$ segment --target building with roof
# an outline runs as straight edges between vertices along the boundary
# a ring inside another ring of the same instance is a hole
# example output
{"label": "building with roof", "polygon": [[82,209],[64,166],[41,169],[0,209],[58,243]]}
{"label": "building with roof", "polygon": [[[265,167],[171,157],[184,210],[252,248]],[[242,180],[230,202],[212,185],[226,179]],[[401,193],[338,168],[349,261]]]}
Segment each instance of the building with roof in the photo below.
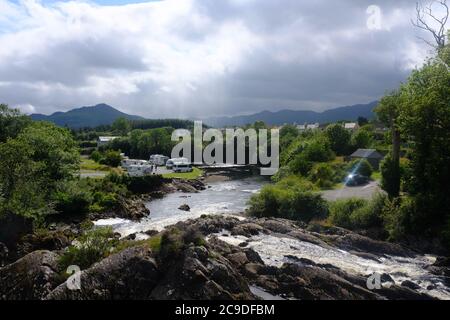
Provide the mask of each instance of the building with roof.
{"label": "building with roof", "polygon": [[381,161],[384,157],[383,155],[374,149],[358,149],[349,157],[353,160],[359,160],[364,159],[368,161],[375,170],[378,170]]}

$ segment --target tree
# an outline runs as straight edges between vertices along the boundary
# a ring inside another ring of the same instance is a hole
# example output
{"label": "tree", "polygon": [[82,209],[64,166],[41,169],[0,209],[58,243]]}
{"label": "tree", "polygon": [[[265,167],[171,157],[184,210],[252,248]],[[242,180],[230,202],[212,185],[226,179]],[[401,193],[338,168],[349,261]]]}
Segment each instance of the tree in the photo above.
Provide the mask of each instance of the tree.
{"label": "tree", "polygon": [[112,129],[122,135],[127,135],[128,133],[131,129],[131,125],[130,121],[123,117],[120,117],[114,121],[112,125]]}
{"label": "tree", "polygon": [[390,128],[391,132],[392,146],[389,165],[389,176],[385,176],[384,179],[389,182],[388,184],[393,187],[397,185],[397,189],[390,189],[390,194],[394,197],[400,193],[400,159],[401,137],[398,121],[399,115],[403,104],[402,97],[402,89],[392,92],[381,99],[380,103],[375,110],[380,120]]}
{"label": "tree", "polygon": [[362,127],[368,124],[369,124],[369,122],[367,118],[363,117],[359,116],[361,117],[358,117],[357,121],[359,126]]}
{"label": "tree", "polygon": [[338,124],[334,124],[327,127],[325,133],[328,138],[330,142],[331,148],[336,154],[341,155],[345,155],[349,150],[350,141],[351,135],[348,130],[345,129],[342,125]]}
{"label": "tree", "polygon": [[387,192],[387,193],[391,199],[395,198],[399,196],[400,186],[400,179],[401,181],[400,170],[396,166],[395,162],[393,160],[392,153],[389,153],[382,161],[380,166],[381,176],[382,174],[381,182],[381,186],[383,190]]}
{"label": "tree", "polygon": [[0,104],[0,143],[5,142],[9,138],[14,138],[27,126],[32,122],[28,116],[21,114],[18,109],[12,109],[8,107],[8,106],[4,104]]}
{"label": "tree", "polygon": [[[426,31],[432,35],[436,43],[435,45],[429,41],[422,38],[423,41],[429,45],[439,50],[445,47],[446,41],[446,25],[449,18],[450,11],[446,0],[436,0],[429,2],[428,6],[423,6],[419,3],[416,3],[416,20],[412,22],[414,26],[418,28]],[[439,18],[435,12],[438,11],[436,7],[438,5],[442,8],[443,13]]]}
{"label": "tree", "polygon": [[104,156],[105,157],[100,160],[101,164],[104,164],[113,167],[117,167],[120,165],[122,158],[119,151],[109,150],[105,152]]}
{"label": "tree", "polygon": [[15,138],[9,139],[4,143],[0,143],[0,191],[1,195],[0,208],[0,214],[9,213],[32,218],[36,221],[40,221],[44,215],[52,213],[52,203],[53,195],[62,183],[72,178],[79,166],[79,154],[74,140],[66,129],[56,127],[52,124],[43,122],[30,124]]}
{"label": "tree", "polygon": [[351,138],[351,144],[354,149],[365,148],[369,148],[372,143],[373,139],[372,135],[369,131],[364,129],[360,129],[353,133],[352,137]]}
{"label": "tree", "polygon": [[410,172],[412,176],[409,181],[408,190],[415,199],[414,203],[418,206],[416,211],[423,215],[420,222],[424,225],[433,225],[440,228],[447,217],[450,200],[447,194],[450,188],[450,70],[438,59],[432,59],[419,70],[414,71],[402,91],[402,98],[406,107],[401,108],[398,124],[403,136],[408,137],[411,149]]}

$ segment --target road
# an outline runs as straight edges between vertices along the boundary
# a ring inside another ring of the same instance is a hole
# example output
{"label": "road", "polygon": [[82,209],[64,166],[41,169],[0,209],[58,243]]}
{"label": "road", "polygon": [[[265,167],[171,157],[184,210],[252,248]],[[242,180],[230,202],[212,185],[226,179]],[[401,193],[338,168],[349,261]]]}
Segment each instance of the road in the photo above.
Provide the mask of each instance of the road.
{"label": "road", "polygon": [[329,201],[334,201],[338,199],[353,198],[358,198],[371,199],[375,193],[382,191],[381,190],[377,181],[373,181],[368,184],[363,186],[354,187],[344,186],[341,189],[323,191],[322,194],[325,199]]}

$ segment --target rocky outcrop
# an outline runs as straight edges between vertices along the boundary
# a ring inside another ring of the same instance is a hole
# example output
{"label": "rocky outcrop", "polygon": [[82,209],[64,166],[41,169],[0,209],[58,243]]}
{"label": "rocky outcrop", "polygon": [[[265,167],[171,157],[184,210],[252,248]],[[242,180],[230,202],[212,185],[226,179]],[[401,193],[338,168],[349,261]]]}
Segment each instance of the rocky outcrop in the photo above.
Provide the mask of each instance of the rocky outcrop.
{"label": "rocky outcrop", "polygon": [[239,273],[230,261],[204,246],[196,246],[192,245],[181,253],[177,258],[170,261],[159,261],[160,257],[145,246],[130,248],[109,257],[94,265],[80,274],[81,290],[70,290],[66,283],[61,284],[48,295],[46,299],[92,300],[117,299],[165,299],[174,300],[185,299],[209,300],[254,299],[245,280]]}
{"label": "rocky outcrop", "polygon": [[50,293],[58,284],[63,281],[58,271],[57,262],[58,255],[49,251],[36,251],[0,269],[0,300],[35,300],[42,299]]}
{"label": "rocky outcrop", "polygon": [[80,274],[81,286],[81,290],[71,290],[66,281],[52,291],[46,298],[53,300],[95,300],[118,299],[145,299],[149,297],[153,288],[157,283],[159,274],[157,266],[150,250],[144,247],[134,247],[123,251],[107,258],[94,265]]}
{"label": "rocky outcrop", "polygon": [[153,291],[151,297],[154,299],[187,300],[185,299],[208,300],[230,300],[255,299],[250,291],[247,283],[230,261],[218,254],[215,254],[203,246],[189,247],[178,260],[175,262],[164,276],[162,280]]}

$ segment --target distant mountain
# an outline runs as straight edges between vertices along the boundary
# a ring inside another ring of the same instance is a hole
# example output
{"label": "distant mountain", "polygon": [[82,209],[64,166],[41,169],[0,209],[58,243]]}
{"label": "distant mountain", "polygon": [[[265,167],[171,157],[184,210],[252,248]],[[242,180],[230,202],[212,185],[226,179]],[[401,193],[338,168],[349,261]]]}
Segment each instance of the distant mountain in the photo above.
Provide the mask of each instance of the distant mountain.
{"label": "distant mountain", "polygon": [[100,104],[93,106],[87,106],[70,110],[66,112],[56,112],[48,116],[40,114],[31,114],[31,119],[38,121],[48,121],[60,126],[66,126],[71,128],[94,127],[102,125],[110,125],[117,119],[121,117],[131,120],[140,120],[145,119],[139,116],[129,115],[118,110],[106,104]]}
{"label": "distant mountain", "polygon": [[296,123],[300,124],[309,123],[326,123],[347,120],[355,120],[359,117],[364,117],[370,119],[375,117],[373,110],[379,102],[375,101],[367,104],[361,104],[336,108],[325,111],[320,113],[312,111],[304,111],[284,110],[276,112],[265,111],[250,115],[227,117],[219,117],[209,118],[204,120],[205,124],[216,127],[233,126],[241,126],[259,121],[263,121],[270,125],[279,125]]}

